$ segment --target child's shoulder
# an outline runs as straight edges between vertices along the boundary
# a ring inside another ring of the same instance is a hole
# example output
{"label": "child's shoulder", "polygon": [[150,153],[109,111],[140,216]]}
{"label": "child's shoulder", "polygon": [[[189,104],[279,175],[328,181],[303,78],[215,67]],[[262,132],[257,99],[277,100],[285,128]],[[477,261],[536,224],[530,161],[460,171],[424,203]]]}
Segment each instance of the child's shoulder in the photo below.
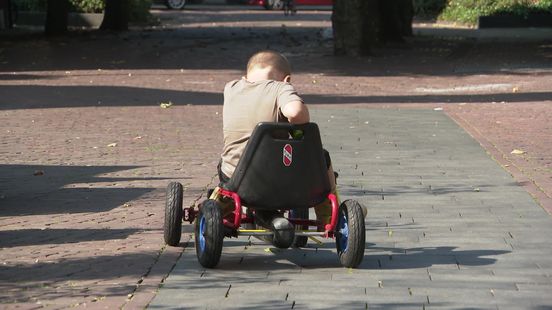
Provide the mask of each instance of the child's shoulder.
{"label": "child's shoulder", "polygon": [[294,91],[293,87],[289,83],[281,81],[271,80],[266,80],[251,82],[243,78],[244,79],[234,80],[229,82],[225,85],[224,92],[224,96],[232,96],[235,94],[248,93],[252,93],[263,94],[267,96],[279,96],[279,94],[287,92]]}
{"label": "child's shoulder", "polygon": [[235,84],[241,83],[239,82],[243,79],[235,80],[233,80],[226,83],[225,88],[225,89],[227,88],[231,88],[235,86],[237,85]]}
{"label": "child's shoulder", "polygon": [[251,82],[244,78],[241,79],[233,80],[226,83],[225,88],[233,88],[237,86],[248,87],[282,87],[286,85],[290,85],[289,83],[281,81],[271,80],[266,80]]}

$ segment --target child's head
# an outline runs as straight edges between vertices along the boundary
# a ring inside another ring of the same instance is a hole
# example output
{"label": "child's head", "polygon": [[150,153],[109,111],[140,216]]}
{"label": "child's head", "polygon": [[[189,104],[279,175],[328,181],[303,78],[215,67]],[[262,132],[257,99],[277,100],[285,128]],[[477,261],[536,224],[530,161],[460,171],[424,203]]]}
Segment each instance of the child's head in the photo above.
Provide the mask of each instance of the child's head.
{"label": "child's head", "polygon": [[264,50],[256,53],[252,56],[250,58],[247,65],[247,78],[249,78],[261,76],[267,79],[289,82],[290,79],[291,69],[289,62],[283,55],[277,52],[269,50]]}

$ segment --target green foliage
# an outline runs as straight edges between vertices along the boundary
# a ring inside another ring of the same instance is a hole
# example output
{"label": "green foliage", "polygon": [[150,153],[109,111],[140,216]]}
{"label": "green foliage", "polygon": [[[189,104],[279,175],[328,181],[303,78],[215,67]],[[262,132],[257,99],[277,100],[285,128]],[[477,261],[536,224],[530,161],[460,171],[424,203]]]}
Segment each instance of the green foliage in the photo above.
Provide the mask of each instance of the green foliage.
{"label": "green foliage", "polygon": [[552,0],[449,0],[448,5],[438,18],[443,20],[459,22],[469,24],[476,24],[479,16],[510,14],[525,16],[530,13],[535,12],[552,12]]}
{"label": "green foliage", "polygon": [[105,5],[104,0],[69,0],[71,7],[71,11],[79,12],[84,13],[101,13],[103,10]]}

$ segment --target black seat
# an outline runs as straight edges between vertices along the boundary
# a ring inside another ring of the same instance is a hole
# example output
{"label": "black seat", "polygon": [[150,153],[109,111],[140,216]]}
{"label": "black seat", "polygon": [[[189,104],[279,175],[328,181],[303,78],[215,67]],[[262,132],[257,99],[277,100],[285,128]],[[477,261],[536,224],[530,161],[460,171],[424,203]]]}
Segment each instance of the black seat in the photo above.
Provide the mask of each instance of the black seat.
{"label": "black seat", "polygon": [[[326,161],[324,157],[318,126],[314,123],[299,125],[294,125],[286,123],[259,123],[253,132],[244,152],[232,177],[227,183],[222,185],[226,189],[239,195],[243,204],[257,209],[272,210],[284,210],[311,207],[323,201],[331,190],[328,178]],[[302,136],[293,138],[290,133],[302,130]]]}

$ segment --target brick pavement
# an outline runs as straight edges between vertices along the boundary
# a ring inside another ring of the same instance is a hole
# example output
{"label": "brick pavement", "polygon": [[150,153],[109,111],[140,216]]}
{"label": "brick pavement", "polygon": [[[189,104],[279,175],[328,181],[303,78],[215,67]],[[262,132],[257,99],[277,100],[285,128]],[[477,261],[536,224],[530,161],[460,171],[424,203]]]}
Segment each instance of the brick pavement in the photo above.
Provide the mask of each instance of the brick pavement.
{"label": "brick pavement", "polygon": [[[472,104],[447,108],[448,113],[463,127],[486,148],[491,155],[508,171],[513,175],[520,185],[524,187],[548,213],[552,215],[552,155],[549,147],[552,143],[552,126],[550,122],[552,118],[552,110],[549,102],[541,102],[537,103],[516,104],[508,103],[494,103]],[[521,154],[511,154],[515,150],[523,151]]]}
{"label": "brick pavement", "polygon": [[[186,185],[185,204],[190,205],[202,194],[203,187],[210,183],[218,147],[218,136],[213,144],[202,133],[220,129],[217,112],[221,107],[176,107],[165,109],[155,106],[140,108],[103,108],[7,110],[0,112],[3,129],[2,143],[10,148],[4,148],[3,162],[0,166],[2,190],[1,211],[1,278],[0,301],[4,304],[22,305],[29,308],[47,306],[62,308],[84,304],[108,308],[129,304],[146,305],[148,300],[135,301],[130,298],[135,291],[153,293],[182,250],[162,246],[164,187],[170,180],[179,180]],[[190,125],[197,116],[203,119],[203,123]],[[137,121],[136,117],[147,118],[147,122]]]}
{"label": "brick pavement", "polygon": [[[184,249],[163,246],[162,237],[164,187],[172,180],[179,180],[186,185],[185,204],[189,205],[201,198],[204,188],[211,185],[220,145],[220,93],[225,81],[239,76],[248,54],[266,46],[284,51],[295,67],[294,82],[310,104],[328,108],[425,109],[442,108],[492,152],[494,147],[512,161],[502,163],[504,168],[520,167],[519,183],[529,178],[544,193],[550,194],[548,137],[552,136],[548,122],[552,69],[548,61],[552,51],[548,41],[516,43],[484,42],[458,37],[411,40],[406,48],[390,48],[378,50],[375,57],[352,59],[331,56],[331,44],[325,37],[329,24],[329,12],[310,12],[286,19],[273,12],[228,10],[221,13],[213,11],[158,12],[168,29],[137,30],[121,35],[86,34],[46,40],[38,37],[1,40],[0,48],[0,302],[4,308],[65,308],[71,306],[140,308],[148,304],[161,282]],[[527,152],[522,159],[509,155],[509,148],[522,146]],[[523,284],[524,294],[531,288],[538,294],[543,287]],[[168,109],[161,109],[158,104],[171,101],[175,105]],[[503,274],[520,275],[513,267]],[[511,208],[504,215],[519,216]],[[535,195],[544,207],[544,196]],[[521,124],[518,115],[527,116]]]}

